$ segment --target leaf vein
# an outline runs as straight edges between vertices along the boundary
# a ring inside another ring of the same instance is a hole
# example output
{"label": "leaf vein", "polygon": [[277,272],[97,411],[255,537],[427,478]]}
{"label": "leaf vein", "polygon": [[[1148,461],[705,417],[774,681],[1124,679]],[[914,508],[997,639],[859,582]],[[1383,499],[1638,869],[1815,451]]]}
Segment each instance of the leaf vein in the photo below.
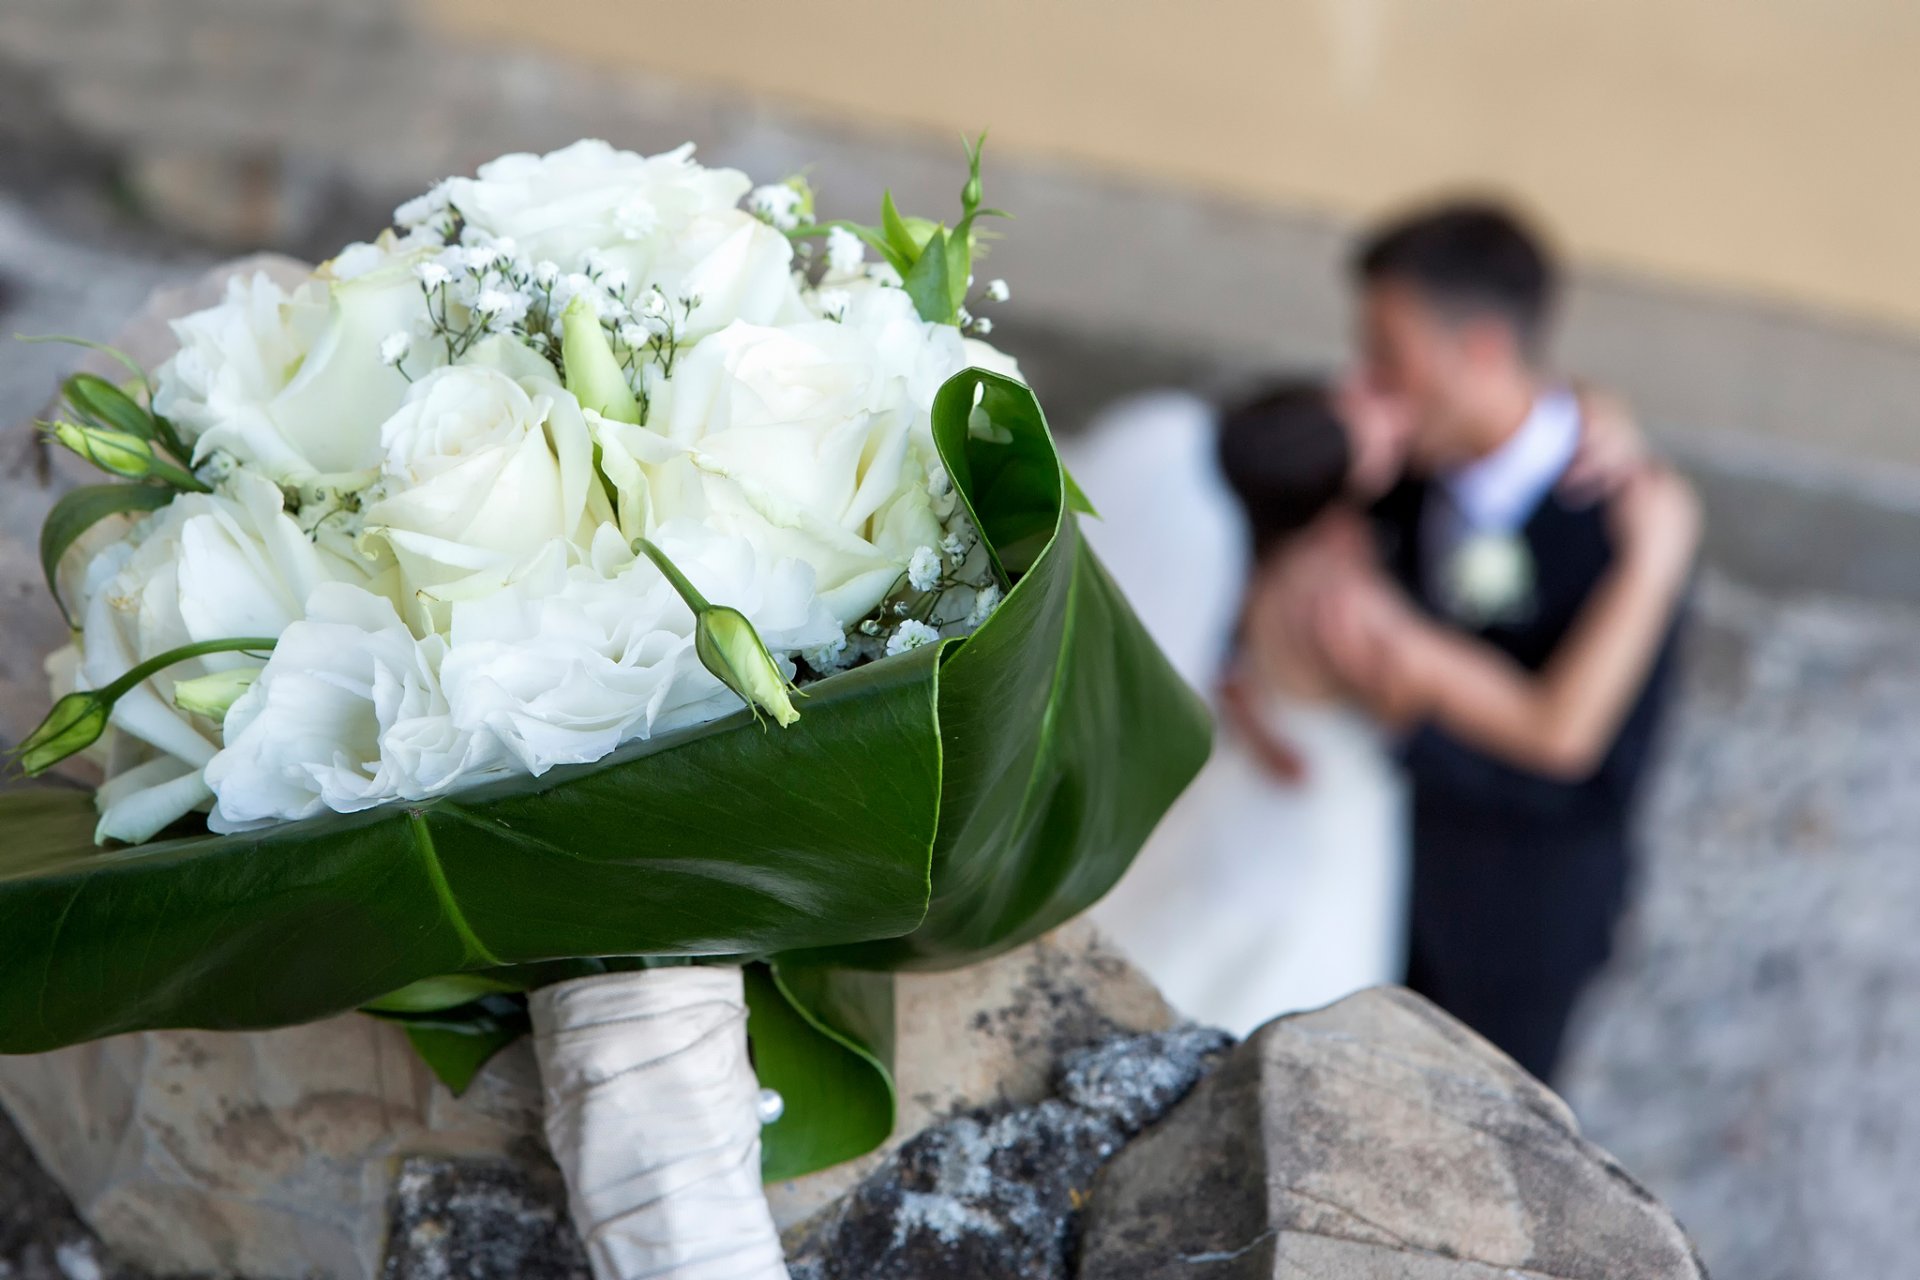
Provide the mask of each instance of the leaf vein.
{"label": "leaf vein", "polygon": [[415,812],[409,816],[409,827],[431,886],[448,921],[460,939],[468,962],[478,961],[487,966],[499,966],[507,963],[492,953],[476,934],[454,896],[435,848],[430,828],[423,813]]}

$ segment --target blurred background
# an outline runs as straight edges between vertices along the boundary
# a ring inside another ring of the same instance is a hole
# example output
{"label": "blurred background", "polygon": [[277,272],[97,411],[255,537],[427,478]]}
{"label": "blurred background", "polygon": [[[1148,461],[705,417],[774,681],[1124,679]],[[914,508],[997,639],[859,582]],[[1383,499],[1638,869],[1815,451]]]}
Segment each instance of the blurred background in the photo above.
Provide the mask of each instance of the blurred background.
{"label": "blurred background", "polygon": [[[1899,0],[1294,0],[1173,6],[1133,0],[981,0],[965,5],[544,0],[5,0],[0,6],[0,331],[110,336],[150,291],[237,253],[269,248],[313,258],[380,229],[398,200],[509,149],[545,150],[588,135],[647,152],[695,139],[704,158],[771,180],[806,167],[828,216],[871,216],[883,183],[911,210],[954,203],[962,133],[989,126],[987,198],[1016,214],[992,260],[1015,294],[996,314],[996,343],[1018,355],[1064,434],[1107,402],[1146,385],[1217,387],[1274,365],[1331,365],[1347,350],[1342,254],[1357,223],[1420,196],[1471,187],[1516,199],[1549,227],[1576,270],[1559,363],[1626,396],[1707,498],[1708,553],[1682,696],[1646,819],[1651,854],[1620,960],[1584,1009],[1566,1085],[1589,1133],[1676,1209],[1717,1274],[1754,1279],[1907,1275],[1920,1248],[1920,839],[1920,241],[1910,127],[1920,116],[1920,9]],[[56,628],[29,544],[40,511],[27,432],[0,439],[0,592],[8,636],[51,644]],[[23,424],[48,400],[71,352],[0,343],[0,420]],[[39,689],[39,645],[21,640],[0,653],[0,688]]]}

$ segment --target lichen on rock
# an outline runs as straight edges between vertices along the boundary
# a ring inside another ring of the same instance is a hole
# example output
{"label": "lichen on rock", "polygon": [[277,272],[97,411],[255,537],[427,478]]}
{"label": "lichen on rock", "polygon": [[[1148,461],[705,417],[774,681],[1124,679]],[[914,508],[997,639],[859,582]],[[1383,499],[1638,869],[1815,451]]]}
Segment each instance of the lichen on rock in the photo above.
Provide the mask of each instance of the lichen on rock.
{"label": "lichen on rock", "polygon": [[918,1134],[804,1231],[789,1253],[793,1280],[939,1280],[986,1276],[1036,1280],[1063,1280],[1072,1273],[1081,1213],[1097,1172],[1127,1141],[1184,1096],[1234,1042],[1213,1028],[1182,1027],[1170,1031],[1113,1037],[1066,1056],[1055,1073],[1055,1095],[1032,1105],[967,1110]]}

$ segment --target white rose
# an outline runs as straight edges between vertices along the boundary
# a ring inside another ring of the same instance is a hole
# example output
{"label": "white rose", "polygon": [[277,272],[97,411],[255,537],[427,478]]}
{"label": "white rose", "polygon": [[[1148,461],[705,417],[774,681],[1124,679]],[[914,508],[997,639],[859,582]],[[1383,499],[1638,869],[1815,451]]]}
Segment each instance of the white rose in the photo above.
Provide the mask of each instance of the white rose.
{"label": "white rose", "polygon": [[760,325],[788,325],[812,320],[794,278],[791,243],[779,232],[741,210],[728,210],[703,218],[654,262],[646,278],[670,300],[692,299],[698,301],[685,321],[684,342],[698,341],[737,320]]}
{"label": "white rose", "polygon": [[[466,733],[490,735],[536,776],[556,765],[597,761],[627,740],[717,717],[740,704],[704,667],[693,650],[693,614],[649,559],[635,557],[620,532],[602,525],[586,562],[570,566],[552,551],[506,588],[481,600],[456,604],[441,678],[455,726]],[[842,632],[813,591],[812,570],[794,560],[772,562],[746,542],[693,525],[676,524],[659,529],[656,542],[710,601],[740,609],[776,656],[830,642]]]}
{"label": "white rose", "polygon": [[443,241],[427,228],[419,228],[400,235],[391,230],[383,231],[373,242],[355,242],[346,246],[317,270],[316,275],[332,281],[345,281],[359,278],[397,264],[403,264],[409,269],[439,252],[444,246]]}
{"label": "white rose", "polygon": [[495,744],[454,728],[437,677],[446,644],[435,634],[417,640],[386,599],[344,584],[327,584],[316,590],[308,601],[308,617],[287,627],[263,671],[226,715],[226,746],[205,765],[204,777],[216,800],[208,825],[217,832],[232,832],[333,811],[352,812],[394,799],[426,799],[460,785],[509,771]]}
{"label": "white rose", "polygon": [[[630,303],[656,287],[674,307],[688,342],[742,318],[757,323],[786,323],[806,317],[792,273],[792,249],[786,237],[736,206],[751,184],[738,170],[704,168],[693,161],[691,144],[651,158],[615,149],[604,142],[591,139],[545,155],[513,154],[488,163],[473,178],[450,179],[406,212],[430,220],[445,206],[457,210],[476,239],[512,241],[515,254],[529,262],[550,262],[562,277],[598,267],[603,281],[624,274]],[[698,299],[690,319],[678,313],[682,300]]]}
{"label": "white rose", "polygon": [[180,349],[156,371],[155,410],[173,421],[188,439],[195,440],[217,430],[234,435],[272,435],[269,406],[291,379],[326,325],[328,309],[323,287],[311,281],[289,294],[262,272],[229,281],[224,302],[170,323]]}
{"label": "white rose", "polygon": [[407,378],[381,360],[381,343],[391,333],[410,330],[424,316],[425,300],[404,261],[396,261],[344,281],[314,280],[288,295],[264,275],[232,282],[225,302],[172,324],[182,348],[156,372],[155,410],[175,421],[194,444],[195,461],[221,450],[283,483],[327,481],[350,484],[379,466],[379,427],[406,395]]}
{"label": "white rose", "polygon": [[984,340],[976,338],[965,338],[963,342],[964,362],[963,367],[975,367],[1024,383],[1025,378],[1015,358],[1003,352]]}
{"label": "white rose", "polygon": [[[72,678],[77,687],[100,688],[144,660],[192,642],[278,634],[302,614],[307,596],[324,582],[370,582],[368,566],[317,547],[283,511],[279,489],[257,475],[237,471],[216,494],[184,494],[134,527],[128,538],[96,556],[83,576],[80,657]],[[108,781],[97,796],[102,813],[96,838],[142,841],[210,797],[198,773],[218,749],[218,725],[173,705],[175,683],[217,671],[258,665],[257,658],[227,652],[180,663],[159,673],[121,698],[112,712],[113,742],[108,745]]]}
{"label": "white rose", "polygon": [[443,198],[472,228],[491,236],[510,238],[528,260],[553,260],[564,272],[584,269],[590,254],[598,253],[645,281],[656,247],[682,236],[690,224],[703,215],[733,210],[752,183],[737,170],[705,168],[692,161],[692,144],[650,158],[615,148],[601,140],[584,140],[545,155],[509,154],[480,167],[475,177],[449,179],[422,208],[430,211]]}
{"label": "white rose", "polygon": [[922,321],[904,290],[859,282],[844,289],[849,300],[841,323],[850,331],[857,332],[872,344],[879,370],[903,380],[902,400],[912,418],[913,437],[927,457],[934,458],[929,419],[933,400],[944,381],[968,367],[979,367],[1019,380],[1021,376],[1016,362],[982,340],[963,337],[957,327]]}
{"label": "white rose", "polygon": [[577,401],[557,383],[537,373],[516,380],[498,368],[464,365],[442,368],[417,382],[398,411],[379,429],[384,455],[381,497],[364,511],[367,532],[390,543],[399,562],[402,598],[421,600],[434,627],[445,623],[444,602],[493,590],[550,541],[561,539],[586,547],[595,526],[613,515],[594,473],[591,437]]}
{"label": "white rose", "polygon": [[909,439],[917,409],[906,400],[907,381],[890,373],[865,335],[833,322],[812,321],[781,329],[736,323],[692,348],[656,400],[648,429],[596,422],[609,477],[621,491],[623,513],[643,511],[646,529],[683,516],[749,538],[767,556],[802,559],[815,569],[819,590],[836,618],[848,624],[868,613],[898,579],[916,548],[939,543],[942,532],[931,511],[925,460]]}

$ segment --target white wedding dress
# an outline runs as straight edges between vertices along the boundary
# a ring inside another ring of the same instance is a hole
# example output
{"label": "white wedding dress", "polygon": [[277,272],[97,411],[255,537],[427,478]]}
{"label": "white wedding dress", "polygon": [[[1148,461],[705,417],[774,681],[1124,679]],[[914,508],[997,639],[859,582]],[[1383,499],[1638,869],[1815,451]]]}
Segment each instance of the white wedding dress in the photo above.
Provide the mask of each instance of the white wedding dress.
{"label": "white wedding dress", "polygon": [[[1376,727],[1353,708],[1272,697],[1262,712],[1301,758],[1305,773],[1297,784],[1273,780],[1226,729],[1217,730],[1213,757],[1158,828],[1122,882],[1092,910],[1092,917],[1185,1015],[1244,1035],[1276,1015],[1325,1004],[1358,989],[1403,979],[1409,853],[1405,785]],[[1212,410],[1185,393],[1156,392],[1115,405],[1063,449],[1071,470],[1104,518],[1082,521],[1086,536],[1180,673],[1204,694],[1210,693],[1236,617],[1249,568],[1241,520],[1216,470]]]}

